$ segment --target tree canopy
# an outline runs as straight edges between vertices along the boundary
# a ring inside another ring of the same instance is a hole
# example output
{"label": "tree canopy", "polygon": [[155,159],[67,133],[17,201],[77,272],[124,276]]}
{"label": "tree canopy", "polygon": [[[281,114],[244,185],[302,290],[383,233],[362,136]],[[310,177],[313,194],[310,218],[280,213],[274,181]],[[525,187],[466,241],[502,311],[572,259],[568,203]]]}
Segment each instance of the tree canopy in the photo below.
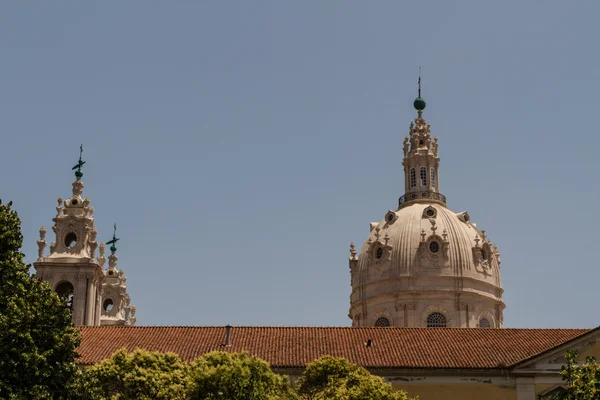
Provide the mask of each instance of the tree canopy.
{"label": "tree canopy", "polygon": [[567,386],[567,390],[558,392],[552,395],[544,397],[544,400],[600,400],[600,366],[594,357],[587,357],[583,363],[578,364],[578,352],[573,350],[568,350],[565,355],[566,363],[561,369],[561,375]]}
{"label": "tree canopy", "polygon": [[325,356],[308,365],[297,386],[297,392],[300,399],[311,400],[408,400],[406,392],[393,390],[391,385],[387,383],[380,377],[371,374],[364,368],[349,362],[345,359]]}
{"label": "tree canopy", "polygon": [[256,357],[243,353],[211,352],[193,362],[191,366],[194,385],[190,398],[195,400],[206,399],[253,400],[279,400],[295,398],[287,377],[276,374],[271,370],[268,363]]}
{"label": "tree canopy", "polygon": [[181,360],[178,355],[171,353],[150,352],[143,350],[136,350],[130,353],[122,349],[113,354],[111,358],[93,366],[84,371],[76,391],[79,398],[92,400],[107,399],[132,400],[136,399],[143,400],[170,400],[187,399],[191,381],[189,365]]}
{"label": "tree canopy", "polygon": [[48,284],[29,274],[29,266],[24,263],[24,256],[20,251],[23,239],[20,228],[20,220],[16,212],[12,208],[12,201],[4,206],[0,200],[0,398],[13,399],[58,399],[67,398],[69,384],[77,374],[75,362],[76,354],[75,350],[80,341],[78,332],[72,324],[69,310],[66,306],[66,299],[62,299],[52,292]]}

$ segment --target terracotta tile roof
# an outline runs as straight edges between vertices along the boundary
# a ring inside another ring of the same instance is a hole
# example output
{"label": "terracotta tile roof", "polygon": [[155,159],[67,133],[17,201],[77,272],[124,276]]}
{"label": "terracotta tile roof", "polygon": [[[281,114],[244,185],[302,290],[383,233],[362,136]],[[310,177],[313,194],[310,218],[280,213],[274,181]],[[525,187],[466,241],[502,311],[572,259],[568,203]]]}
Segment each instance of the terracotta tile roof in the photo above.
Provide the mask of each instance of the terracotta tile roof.
{"label": "terracotta tile roof", "polygon": [[[123,347],[132,350],[140,348],[152,351],[175,352],[188,362],[212,350],[246,351],[267,361],[274,367],[303,367],[324,354],[343,357],[354,363],[371,368],[502,368],[536,355],[586,333],[589,329],[487,329],[433,328],[309,327],[231,327],[231,346],[224,347],[226,327],[151,327],[81,327],[83,339],[79,349],[80,357],[78,364],[93,364],[110,357],[113,352]],[[372,347],[364,346],[368,339],[372,339]]]}

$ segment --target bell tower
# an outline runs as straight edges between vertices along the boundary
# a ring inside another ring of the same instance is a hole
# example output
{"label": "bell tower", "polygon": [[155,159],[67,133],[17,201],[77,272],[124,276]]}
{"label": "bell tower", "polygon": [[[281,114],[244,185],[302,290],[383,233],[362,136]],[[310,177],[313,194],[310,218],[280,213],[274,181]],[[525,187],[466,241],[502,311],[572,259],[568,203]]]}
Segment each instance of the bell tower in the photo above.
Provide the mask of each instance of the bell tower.
{"label": "bell tower", "polygon": [[73,321],[75,325],[82,325],[89,326],[100,325],[102,290],[105,277],[100,266],[95,260],[95,253],[98,246],[97,237],[97,229],[94,225],[94,208],[90,206],[90,200],[82,196],[84,185],[81,179],[83,175],[81,168],[85,163],[82,159],[82,146],[80,146],[80,155],[78,163],[72,168],[75,172],[75,180],[72,184],[72,194],[68,199],[58,198],[57,215],[53,218],[54,224],[52,229],[55,234],[55,241],[50,244],[50,254],[45,257],[44,252],[46,245],[46,229],[43,225],[40,230],[40,238],[37,242],[38,246],[38,257],[34,265],[38,277],[50,283],[52,289],[60,295],[68,296]]}
{"label": "bell tower", "polygon": [[[103,271],[105,277],[105,281],[103,285],[103,292],[101,318],[100,325],[135,325],[136,319],[135,315],[136,307],[130,304],[130,296],[127,292],[126,278],[123,269],[117,269],[118,258],[116,254],[117,249],[116,244],[120,239],[116,237],[116,225],[115,223],[113,236],[112,240],[105,243],[110,245],[109,265],[108,269]],[[105,253],[105,244],[100,243],[100,256],[96,259],[102,268],[106,260]]]}

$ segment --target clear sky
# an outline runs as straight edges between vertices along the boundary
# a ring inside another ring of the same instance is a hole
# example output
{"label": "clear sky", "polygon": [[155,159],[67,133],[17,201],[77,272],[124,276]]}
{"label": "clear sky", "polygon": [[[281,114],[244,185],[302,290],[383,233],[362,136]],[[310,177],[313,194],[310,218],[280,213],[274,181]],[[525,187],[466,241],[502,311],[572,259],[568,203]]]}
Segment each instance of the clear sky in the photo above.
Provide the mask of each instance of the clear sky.
{"label": "clear sky", "polygon": [[0,6],[0,199],[13,200],[21,218],[28,263],[35,261],[39,226],[52,226],[57,196],[69,197],[80,143],[84,143],[84,194],[93,201],[100,240],[110,240],[113,222],[118,223],[119,255],[140,325],[349,325],[349,242],[362,246],[370,223],[381,219],[403,193],[402,141],[413,118],[418,66],[423,65],[423,94],[429,105],[424,113],[440,143],[440,187],[453,211],[466,211],[500,248],[506,327],[593,327],[599,325],[598,290],[600,279],[598,224],[598,109],[600,105],[599,1],[528,1],[258,1],[170,2],[145,0],[121,2],[3,2]]}

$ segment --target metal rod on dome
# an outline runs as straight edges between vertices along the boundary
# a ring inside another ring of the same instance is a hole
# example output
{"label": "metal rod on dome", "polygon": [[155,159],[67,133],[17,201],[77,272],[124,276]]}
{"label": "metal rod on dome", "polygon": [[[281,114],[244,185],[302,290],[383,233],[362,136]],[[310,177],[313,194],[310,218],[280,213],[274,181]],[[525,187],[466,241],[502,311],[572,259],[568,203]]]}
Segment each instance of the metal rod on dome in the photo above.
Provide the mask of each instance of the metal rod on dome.
{"label": "metal rod on dome", "polygon": [[419,66],[419,70],[418,87],[418,97],[421,97],[421,66]]}

